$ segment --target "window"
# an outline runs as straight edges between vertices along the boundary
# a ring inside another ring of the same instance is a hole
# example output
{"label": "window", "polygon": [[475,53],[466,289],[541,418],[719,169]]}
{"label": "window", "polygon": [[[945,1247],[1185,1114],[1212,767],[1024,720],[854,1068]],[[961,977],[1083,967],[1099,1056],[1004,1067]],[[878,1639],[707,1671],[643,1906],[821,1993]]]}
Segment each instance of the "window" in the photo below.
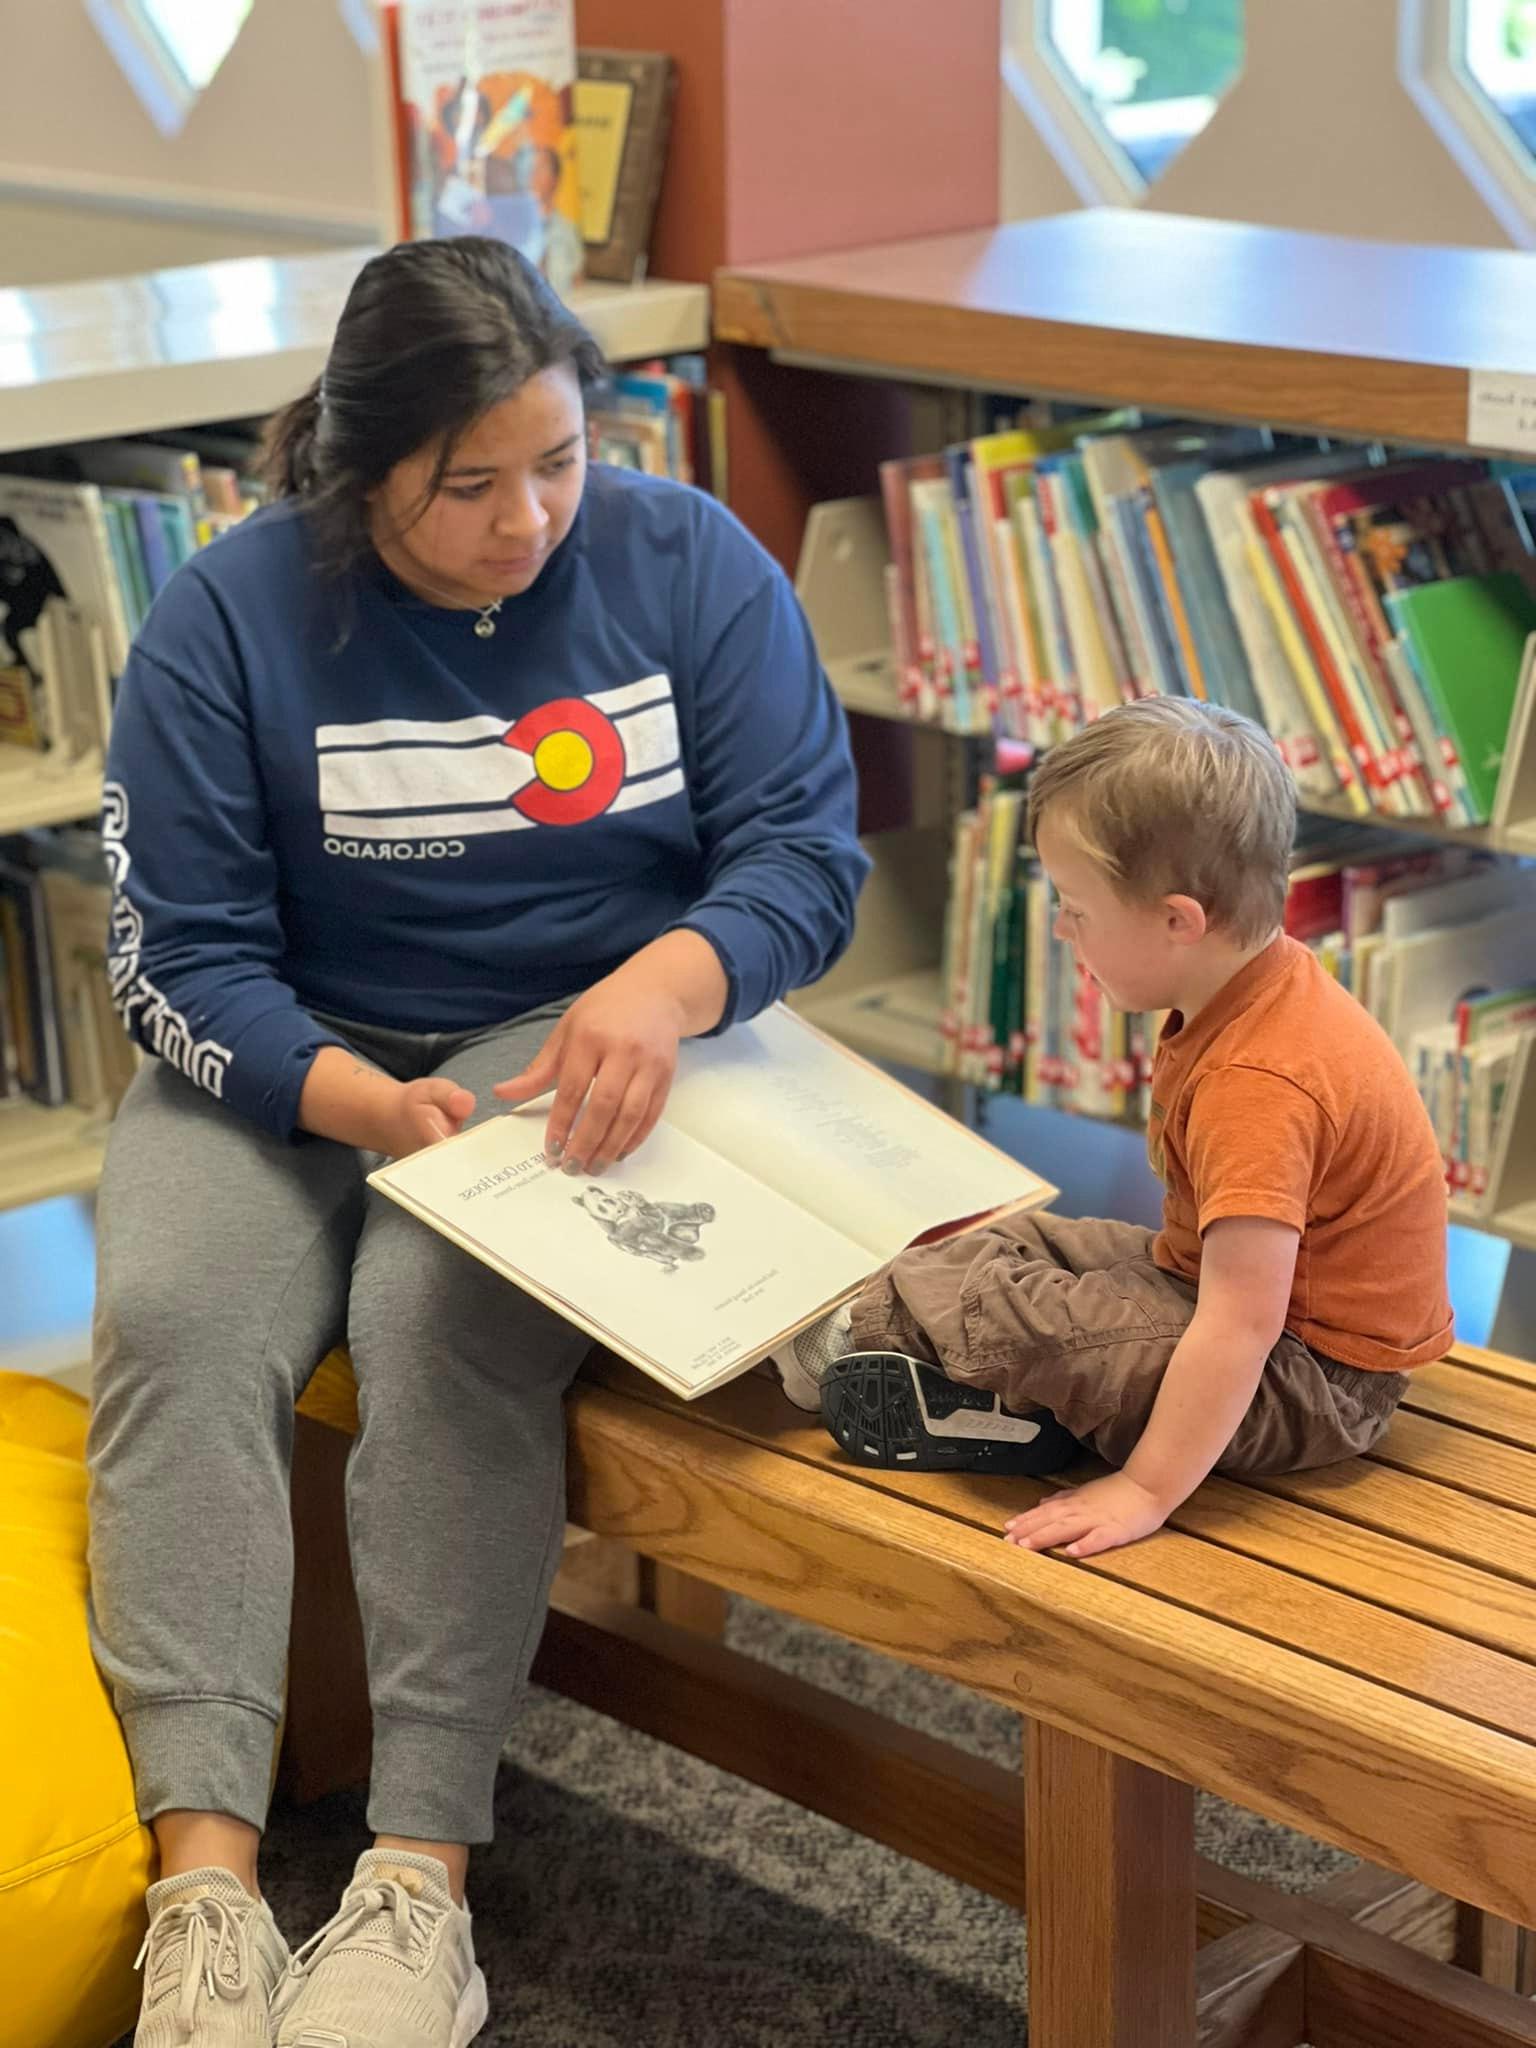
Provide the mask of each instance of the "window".
{"label": "window", "polygon": [[1473,86],[1479,89],[1511,131],[1511,139],[1529,156],[1536,154],[1536,0],[1464,0],[1456,27],[1460,47],[1454,51]]}
{"label": "window", "polygon": [[1399,58],[1402,80],[1442,141],[1511,239],[1520,246],[1536,246],[1536,0],[1402,0]]}
{"label": "window", "polygon": [[367,57],[376,55],[379,48],[377,23],[370,0],[339,0],[342,16],[359,47]]}
{"label": "window", "polygon": [[254,0],[85,0],[88,13],[122,67],[156,126],[168,136],[177,134],[234,45],[250,13]]}
{"label": "window", "polygon": [[138,0],[138,9],[189,86],[199,94],[213,78],[239,34],[250,11],[253,0]]}
{"label": "window", "polygon": [[1241,70],[1244,50],[1244,0],[1017,0],[1012,54],[1004,62],[1005,75],[1086,200],[1114,202],[1138,198],[1182,148],[1202,130]]}

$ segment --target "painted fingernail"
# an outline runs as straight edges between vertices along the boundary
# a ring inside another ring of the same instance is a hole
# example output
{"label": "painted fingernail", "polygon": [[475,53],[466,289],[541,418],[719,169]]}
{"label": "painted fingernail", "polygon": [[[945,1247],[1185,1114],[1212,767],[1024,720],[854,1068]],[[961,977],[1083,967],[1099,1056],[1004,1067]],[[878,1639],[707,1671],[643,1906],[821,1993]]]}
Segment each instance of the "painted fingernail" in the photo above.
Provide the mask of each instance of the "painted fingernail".
{"label": "painted fingernail", "polygon": [[593,1161],[590,1171],[595,1176],[601,1176],[607,1169],[608,1162],[601,1160]]}
{"label": "painted fingernail", "polygon": [[557,1140],[549,1140],[546,1146],[546,1156],[552,1163],[560,1158],[564,1149],[563,1141]]}
{"label": "painted fingernail", "polygon": [[581,1162],[576,1159],[567,1159],[562,1170],[568,1175],[574,1177],[579,1176],[583,1170]]}

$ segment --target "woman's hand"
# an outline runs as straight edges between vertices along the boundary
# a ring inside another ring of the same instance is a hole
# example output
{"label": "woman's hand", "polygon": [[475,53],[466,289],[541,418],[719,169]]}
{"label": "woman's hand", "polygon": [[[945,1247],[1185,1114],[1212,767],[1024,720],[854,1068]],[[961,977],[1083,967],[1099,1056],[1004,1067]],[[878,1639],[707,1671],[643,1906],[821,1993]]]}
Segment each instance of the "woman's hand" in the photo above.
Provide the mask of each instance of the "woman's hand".
{"label": "woman's hand", "polygon": [[312,1063],[301,1094],[298,1121],[302,1130],[360,1149],[398,1159],[459,1131],[476,1106],[472,1092],[445,1077],[427,1077],[404,1084],[339,1045],[322,1046]]}
{"label": "woman's hand", "polygon": [[388,1108],[379,1134],[381,1141],[376,1148],[393,1158],[402,1158],[445,1137],[456,1135],[474,1108],[475,1099],[472,1092],[444,1077],[429,1077],[398,1085],[398,1093]]}
{"label": "woman's hand", "polygon": [[663,1112],[675,1074],[680,1040],[711,1028],[722,1016],[729,986],[711,945],[694,932],[676,931],[653,943],[575,1000],[524,1072],[494,1087],[498,1099],[514,1104],[534,1099],[554,1086],[556,1094],[545,1132],[548,1160],[572,1173],[597,1172],[628,1157],[644,1141]]}

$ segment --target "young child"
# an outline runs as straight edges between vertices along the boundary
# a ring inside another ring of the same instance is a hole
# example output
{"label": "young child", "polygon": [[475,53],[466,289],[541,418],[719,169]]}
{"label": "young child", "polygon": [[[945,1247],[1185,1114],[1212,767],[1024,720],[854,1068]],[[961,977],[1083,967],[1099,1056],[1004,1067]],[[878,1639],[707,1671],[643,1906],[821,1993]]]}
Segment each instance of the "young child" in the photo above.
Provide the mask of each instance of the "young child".
{"label": "young child", "polygon": [[1081,1441],[1118,1469],[1009,1520],[1009,1542],[1084,1557],[1151,1535],[1209,1473],[1277,1473],[1325,1464],[1368,1449],[1384,1432],[1415,1367],[1443,1356],[1451,1342],[1444,1179],[1432,1128],[1400,1058],[1379,1025],[1281,927],[1296,809],[1291,778],[1270,737],[1242,716],[1208,703],[1158,697],[1118,707],[1048,754],[1032,779],[1028,832],[1060,902],[1054,930],[1117,1009],[1170,1012],[1155,1054],[1148,1146],[1165,1191],[1160,1232],[1109,1221],[1034,1216],[906,1252],[875,1277],[849,1307],[802,1334],[779,1367],[790,1398],[817,1404],[841,1446],[864,1463],[1045,1471],[1067,1463]]}

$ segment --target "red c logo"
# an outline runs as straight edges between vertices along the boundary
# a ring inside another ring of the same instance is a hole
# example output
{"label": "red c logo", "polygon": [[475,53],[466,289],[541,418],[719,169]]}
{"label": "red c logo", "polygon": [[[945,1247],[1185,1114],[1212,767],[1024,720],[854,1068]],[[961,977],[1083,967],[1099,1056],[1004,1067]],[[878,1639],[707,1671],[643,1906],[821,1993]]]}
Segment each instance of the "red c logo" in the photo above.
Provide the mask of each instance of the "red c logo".
{"label": "red c logo", "polygon": [[546,704],[520,718],[506,733],[502,742],[532,757],[536,777],[511,799],[518,812],[539,824],[574,825],[593,819],[608,809],[623,783],[625,768],[624,748],[612,723],[585,699],[567,698]]}

